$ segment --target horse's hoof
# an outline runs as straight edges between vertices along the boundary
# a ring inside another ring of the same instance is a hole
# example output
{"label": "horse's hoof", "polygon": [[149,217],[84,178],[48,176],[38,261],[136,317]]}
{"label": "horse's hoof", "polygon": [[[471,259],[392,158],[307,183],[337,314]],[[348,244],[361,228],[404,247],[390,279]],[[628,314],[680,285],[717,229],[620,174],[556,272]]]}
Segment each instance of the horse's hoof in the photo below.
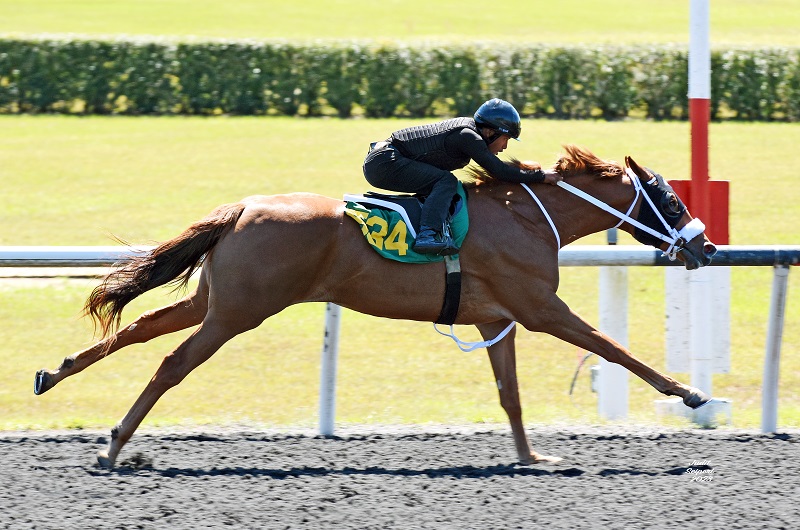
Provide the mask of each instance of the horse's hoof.
{"label": "horse's hoof", "polygon": [[541,455],[537,453],[532,453],[528,459],[521,460],[520,464],[524,465],[543,464],[555,464],[562,461],[564,458],[553,456]]}
{"label": "horse's hoof", "polygon": [[707,404],[713,400],[713,398],[700,390],[696,388],[692,388],[690,394],[683,398],[683,401],[685,405],[693,409],[697,409]]}
{"label": "horse's hoof", "polygon": [[114,465],[114,461],[108,455],[108,451],[99,451],[97,455],[97,459],[98,463],[102,468],[107,469],[113,469]]}
{"label": "horse's hoof", "polygon": [[56,385],[50,373],[43,369],[38,371],[35,376],[34,389],[34,394],[39,396]]}
{"label": "horse's hoof", "polygon": [[535,455],[535,463],[554,464],[561,462],[563,459],[562,457],[543,455]]}

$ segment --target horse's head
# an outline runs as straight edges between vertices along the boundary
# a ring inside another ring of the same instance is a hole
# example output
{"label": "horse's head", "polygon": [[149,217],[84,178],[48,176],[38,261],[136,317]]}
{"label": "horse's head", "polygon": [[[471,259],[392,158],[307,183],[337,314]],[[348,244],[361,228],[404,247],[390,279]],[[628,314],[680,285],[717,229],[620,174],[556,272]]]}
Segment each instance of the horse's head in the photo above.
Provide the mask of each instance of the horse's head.
{"label": "horse's head", "polygon": [[659,174],[640,166],[631,157],[625,157],[627,172],[632,172],[642,184],[643,195],[635,219],[651,230],[634,229],[633,236],[639,242],[657,247],[674,259],[676,257],[683,262],[686,269],[691,270],[710,264],[713,256],[717,251],[716,246],[705,236],[703,223],[691,216],[686,207],[674,191]]}

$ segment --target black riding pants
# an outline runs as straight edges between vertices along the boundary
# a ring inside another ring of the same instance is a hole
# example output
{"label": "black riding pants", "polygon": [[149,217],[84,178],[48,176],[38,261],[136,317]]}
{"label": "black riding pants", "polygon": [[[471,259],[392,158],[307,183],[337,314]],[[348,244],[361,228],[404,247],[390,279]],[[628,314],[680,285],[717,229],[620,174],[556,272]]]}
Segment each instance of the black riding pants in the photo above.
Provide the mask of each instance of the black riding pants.
{"label": "black riding pants", "polygon": [[427,196],[422,209],[421,218],[421,225],[439,230],[443,227],[452,200],[457,191],[457,179],[451,172],[443,170],[431,165],[404,157],[395,147],[388,144],[379,146],[368,154],[363,165],[364,176],[371,185],[382,189],[407,193],[416,193]]}

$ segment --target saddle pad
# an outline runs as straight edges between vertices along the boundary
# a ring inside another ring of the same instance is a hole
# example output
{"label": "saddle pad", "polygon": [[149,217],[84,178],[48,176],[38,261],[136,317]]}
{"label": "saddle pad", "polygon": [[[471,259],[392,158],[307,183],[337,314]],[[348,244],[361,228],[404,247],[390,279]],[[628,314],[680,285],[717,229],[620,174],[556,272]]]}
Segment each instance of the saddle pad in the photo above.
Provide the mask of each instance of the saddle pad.
{"label": "saddle pad", "polygon": [[[345,213],[359,224],[366,239],[373,249],[385,258],[408,263],[426,263],[443,261],[444,256],[416,253],[411,249],[417,234],[415,227],[419,225],[419,208],[412,206],[409,212],[399,204],[389,201],[389,197],[377,195],[369,196],[345,195]],[[459,181],[457,191],[460,198],[461,207],[457,208],[450,221],[451,235],[459,248],[467,234],[469,221],[466,205],[466,192]],[[400,202],[407,202],[408,198],[403,198]]]}

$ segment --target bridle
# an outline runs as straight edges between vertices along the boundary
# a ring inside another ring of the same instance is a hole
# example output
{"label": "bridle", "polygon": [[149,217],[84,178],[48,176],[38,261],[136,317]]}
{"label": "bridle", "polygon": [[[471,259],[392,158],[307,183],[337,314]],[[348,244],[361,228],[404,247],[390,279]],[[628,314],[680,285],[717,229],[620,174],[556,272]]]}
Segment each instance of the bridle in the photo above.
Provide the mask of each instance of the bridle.
{"label": "bridle", "polygon": [[[664,251],[670,260],[675,260],[679,252],[683,250],[687,243],[705,231],[705,225],[696,217],[679,230],[671,226],[664,218],[661,211],[654,204],[648,193],[645,193],[640,178],[630,168],[626,168],[626,173],[632,181],[636,192],[635,196],[626,213],[622,213],[591,195],[563,181],[559,181],[557,185],[563,189],[587,201],[620,219],[615,228],[626,222],[653,237],[669,244],[668,248]],[[638,221],[630,216],[641,195],[642,195],[656,217],[662,224],[666,233],[661,232]],[[538,205],[554,232],[559,249],[561,247],[560,237],[556,227],[544,206],[531,189],[524,182],[522,185]],[[651,184],[656,181],[656,176],[646,183]]]}

